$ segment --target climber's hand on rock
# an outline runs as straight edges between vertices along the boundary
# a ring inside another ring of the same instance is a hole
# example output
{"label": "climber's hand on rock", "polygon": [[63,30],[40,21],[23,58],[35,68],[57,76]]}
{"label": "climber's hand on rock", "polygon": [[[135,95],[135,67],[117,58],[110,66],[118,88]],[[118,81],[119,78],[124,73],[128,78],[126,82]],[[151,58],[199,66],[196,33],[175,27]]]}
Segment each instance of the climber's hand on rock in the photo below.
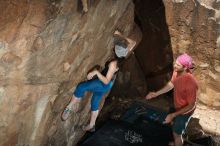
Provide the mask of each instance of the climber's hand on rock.
{"label": "climber's hand on rock", "polygon": [[96,75],[97,70],[95,70],[90,72],[89,72],[87,76],[87,79],[90,80]]}

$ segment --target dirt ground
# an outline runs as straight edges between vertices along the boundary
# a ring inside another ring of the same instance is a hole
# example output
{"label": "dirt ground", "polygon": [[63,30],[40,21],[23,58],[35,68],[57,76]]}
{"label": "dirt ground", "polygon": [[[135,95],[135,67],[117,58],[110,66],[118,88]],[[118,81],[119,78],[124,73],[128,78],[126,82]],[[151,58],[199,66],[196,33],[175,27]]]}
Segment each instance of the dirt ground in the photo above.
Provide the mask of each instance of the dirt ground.
{"label": "dirt ground", "polygon": [[[189,124],[187,130],[191,132],[189,132],[188,132],[191,137],[198,137],[206,135],[211,135],[215,141],[216,145],[219,146],[220,146],[220,114],[219,110],[216,109],[211,107],[208,107],[198,102],[197,107],[193,115],[192,119]],[[190,134],[191,133],[191,136]]]}
{"label": "dirt ground", "polygon": [[[216,146],[220,146],[220,112],[214,108],[208,107],[200,103],[198,103],[195,111],[188,125],[186,132],[190,140],[191,139],[195,139],[203,137],[209,135],[215,140],[215,144]],[[159,100],[146,101],[142,98],[135,98],[135,100],[130,98],[129,99],[121,98],[108,97],[102,110],[99,118],[98,119],[98,124],[101,125],[107,120],[110,119],[119,119],[120,117],[126,110],[130,105],[136,101],[140,101],[156,107],[160,107],[161,109],[166,111],[170,105],[170,100],[165,98],[159,98]]]}

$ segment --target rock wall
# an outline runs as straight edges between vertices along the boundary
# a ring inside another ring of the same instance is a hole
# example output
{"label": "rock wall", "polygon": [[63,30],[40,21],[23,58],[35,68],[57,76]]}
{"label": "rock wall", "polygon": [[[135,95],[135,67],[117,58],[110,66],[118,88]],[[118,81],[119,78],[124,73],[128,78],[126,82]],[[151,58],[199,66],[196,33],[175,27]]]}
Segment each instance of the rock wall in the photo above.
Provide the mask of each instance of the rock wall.
{"label": "rock wall", "polygon": [[[199,83],[198,106],[195,115],[200,121],[202,128],[207,132],[220,135],[219,119],[214,116],[219,109],[220,105],[220,61],[220,1],[212,0],[153,0],[155,1],[147,0],[135,0],[135,11],[137,16],[135,20],[140,26],[143,33],[143,38],[138,47],[136,55],[145,76],[149,90],[157,90],[164,86],[170,78],[172,71],[172,62],[180,53],[187,52],[194,58],[195,68],[193,71]],[[209,119],[207,119],[207,111],[211,111]],[[159,99],[156,104],[161,107]],[[162,104],[166,107],[166,103]]]}
{"label": "rock wall", "polygon": [[170,79],[172,71],[173,55],[173,49],[172,51],[170,36],[167,23],[166,22],[166,15],[165,8],[164,4],[162,0],[153,0],[155,1],[147,0],[134,0],[135,6],[136,17],[135,21],[139,24],[143,34],[143,38],[138,47],[136,53],[137,59],[144,73],[145,77],[147,81],[148,88],[150,91],[159,89],[163,87]]}
{"label": "rock wall", "polygon": [[197,123],[197,125],[190,125],[191,129],[190,134],[195,133],[199,133],[200,137],[202,132],[197,129],[203,129],[205,132],[220,136],[220,130],[218,114],[220,105],[220,69],[219,71],[220,63],[220,47],[219,43],[220,33],[220,2],[215,0],[175,0],[169,1],[163,0],[165,7],[166,15],[166,19],[169,30],[173,53],[174,57],[181,53],[185,52],[189,53],[193,57],[195,65],[195,69],[193,71],[198,81],[199,85],[198,104],[197,109],[194,115],[194,120],[192,120],[192,123]]}
{"label": "rock wall", "polygon": [[153,1],[147,0],[135,0],[136,21],[140,26],[143,33],[143,38],[138,47],[136,55],[147,80],[150,90],[154,90],[162,87],[170,78],[169,72],[172,72],[172,63],[174,58],[181,53],[186,52],[193,56],[196,65],[194,71],[200,83],[200,92],[199,96],[201,101],[209,106],[219,107],[220,93],[219,85],[220,74],[219,70],[220,62],[220,47],[219,43],[220,33],[220,2],[215,0],[163,0],[157,0]]}
{"label": "rock wall", "polygon": [[88,70],[96,64],[103,65],[108,58],[112,55],[113,41],[113,33],[116,29],[120,29],[125,35],[134,34],[140,39],[142,34],[134,32],[138,27],[134,24],[134,6],[131,0],[109,1],[104,1],[98,0],[94,1],[90,1],[89,12],[82,16],[82,10],[81,1],[77,0],[15,0],[5,1],[1,0],[0,5],[0,102],[0,145],[4,146],[25,145],[34,146],[51,145],[55,146],[68,145],[74,145],[83,134],[80,126],[86,123],[89,117],[90,103],[88,97],[82,102],[80,112],[74,115],[66,122],[61,122],[60,115],[70,98],[72,90],[75,88],[76,84],[85,79]]}
{"label": "rock wall", "polygon": [[220,47],[219,43],[220,33],[220,15],[219,6],[220,2],[213,0],[208,1],[202,0],[181,0],[177,1],[164,1],[166,9],[167,19],[167,23],[169,27],[169,32],[170,32],[173,51],[175,56],[180,53],[187,52],[192,55],[195,62],[195,70],[194,72],[199,81],[200,89],[199,100],[205,104],[209,106],[220,107],[220,69]]}

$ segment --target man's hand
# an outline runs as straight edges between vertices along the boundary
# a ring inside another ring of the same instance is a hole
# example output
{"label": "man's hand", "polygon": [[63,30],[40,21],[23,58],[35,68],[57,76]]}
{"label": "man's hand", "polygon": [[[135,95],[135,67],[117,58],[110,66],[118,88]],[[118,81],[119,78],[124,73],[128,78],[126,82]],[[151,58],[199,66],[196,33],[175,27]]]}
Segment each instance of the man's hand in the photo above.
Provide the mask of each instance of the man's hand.
{"label": "man's hand", "polygon": [[89,72],[87,76],[87,79],[90,80],[96,75],[97,70],[92,70],[94,71]]}
{"label": "man's hand", "polygon": [[173,113],[171,113],[166,116],[168,117],[166,117],[164,122],[163,123],[163,124],[167,124],[172,122],[175,117],[175,114]]}
{"label": "man's hand", "polygon": [[148,100],[153,98],[159,95],[156,94],[156,92],[151,92],[147,94],[145,98]]}

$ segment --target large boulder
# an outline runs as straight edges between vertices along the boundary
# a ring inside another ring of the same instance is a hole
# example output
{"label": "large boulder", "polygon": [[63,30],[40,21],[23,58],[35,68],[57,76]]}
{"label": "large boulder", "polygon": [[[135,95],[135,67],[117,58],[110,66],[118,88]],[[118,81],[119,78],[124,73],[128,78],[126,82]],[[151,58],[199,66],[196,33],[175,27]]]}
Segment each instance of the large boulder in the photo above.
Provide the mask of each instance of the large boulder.
{"label": "large boulder", "polygon": [[[113,42],[113,32],[117,29],[121,30],[125,35],[133,34],[137,27],[134,23],[134,6],[131,0],[109,1],[90,1],[89,13],[82,15],[82,10],[81,1],[73,0],[33,0],[29,1],[25,0],[12,0],[8,1],[0,1],[0,79],[0,145],[4,146],[23,145],[37,146],[48,145],[74,145],[84,133],[79,126],[86,123],[89,117],[90,103],[88,99],[84,100],[81,106],[81,111],[74,115],[66,122],[61,121],[60,115],[70,98],[72,91],[79,82],[85,80],[87,71],[96,64],[103,65],[112,54]],[[138,36],[140,41],[140,33]]]}
{"label": "large boulder", "polygon": [[200,88],[199,96],[199,100],[208,106],[219,107],[220,105],[220,85],[220,48],[219,41],[220,35],[219,31],[220,27],[219,2],[212,0],[208,1],[202,0],[181,0],[177,1],[164,1],[166,9],[167,23],[169,27],[169,31],[171,36],[172,48],[175,56],[181,53],[186,52],[193,56],[194,62],[196,66],[194,72],[199,82]]}
{"label": "large boulder", "polygon": [[[220,30],[220,1],[212,0],[153,0],[155,1],[147,0],[135,0],[135,11],[137,15],[136,21],[140,26],[143,33],[143,38],[137,49],[136,55],[142,69],[147,82],[148,88],[150,91],[161,89],[170,79],[172,72],[172,63],[179,54],[186,52],[192,56],[195,64],[195,68],[193,72],[197,79],[199,84],[198,103],[198,107],[194,116],[199,117],[201,126],[206,132],[219,135],[220,131],[218,124],[220,119],[212,116],[219,110],[220,104]],[[211,112],[209,120],[206,118],[207,111]],[[161,108],[160,97],[157,102],[157,106]],[[162,107],[166,106],[165,102]],[[201,105],[204,104],[205,108]]]}

